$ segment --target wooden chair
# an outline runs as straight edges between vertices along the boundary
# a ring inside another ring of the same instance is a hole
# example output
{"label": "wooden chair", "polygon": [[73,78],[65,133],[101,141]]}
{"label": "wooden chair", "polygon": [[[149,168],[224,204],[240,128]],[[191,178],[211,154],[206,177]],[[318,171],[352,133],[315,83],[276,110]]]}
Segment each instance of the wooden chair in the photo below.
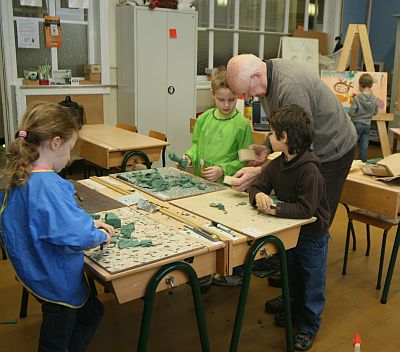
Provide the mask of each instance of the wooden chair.
{"label": "wooden chair", "polygon": [[[151,130],[149,132],[149,137],[155,138],[163,141],[167,141],[167,138],[165,134],[157,131]],[[164,146],[162,150],[162,162],[164,168],[166,165],[166,146]]]}
{"label": "wooden chair", "polygon": [[[357,249],[356,248],[355,241],[355,232],[353,224],[353,221],[358,221],[366,224],[367,242],[367,246],[365,255],[369,257],[370,249],[370,226],[374,226],[384,230],[383,233],[380,258],[378,275],[376,289],[380,289],[381,287],[382,274],[384,261],[386,242],[387,234],[390,229],[394,226],[399,226],[399,220],[395,220],[370,212],[360,209],[350,211],[347,205],[344,205],[348,211],[348,221],[346,241],[342,274],[343,275],[347,275],[347,267],[349,246],[350,238],[351,233],[353,237],[353,250]],[[388,275],[390,274],[388,270]]]}
{"label": "wooden chair", "polygon": [[137,133],[138,131],[136,126],[134,125],[122,123],[119,123],[115,125],[117,126],[115,127],[127,130],[133,132]]}
{"label": "wooden chair", "polygon": [[400,128],[390,128],[390,132],[391,130],[393,133],[393,138],[392,153],[396,153],[397,151],[397,144],[399,139],[400,141]]}

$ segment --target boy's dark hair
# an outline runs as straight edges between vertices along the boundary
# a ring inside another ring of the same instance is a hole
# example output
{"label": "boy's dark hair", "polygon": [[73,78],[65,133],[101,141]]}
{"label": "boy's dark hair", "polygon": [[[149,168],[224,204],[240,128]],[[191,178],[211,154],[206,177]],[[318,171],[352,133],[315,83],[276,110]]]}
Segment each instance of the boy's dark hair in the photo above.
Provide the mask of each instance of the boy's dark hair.
{"label": "boy's dark hair", "polygon": [[275,131],[276,136],[279,141],[282,137],[282,133],[285,131],[287,135],[288,154],[298,154],[310,149],[312,143],[314,138],[314,127],[309,115],[305,112],[303,108],[295,104],[291,104],[282,107],[272,112],[269,120],[271,128]]}
{"label": "boy's dark hair", "polygon": [[370,74],[366,73],[364,74],[362,74],[359,79],[359,84],[362,89],[367,88],[371,88],[373,85],[373,78]]}

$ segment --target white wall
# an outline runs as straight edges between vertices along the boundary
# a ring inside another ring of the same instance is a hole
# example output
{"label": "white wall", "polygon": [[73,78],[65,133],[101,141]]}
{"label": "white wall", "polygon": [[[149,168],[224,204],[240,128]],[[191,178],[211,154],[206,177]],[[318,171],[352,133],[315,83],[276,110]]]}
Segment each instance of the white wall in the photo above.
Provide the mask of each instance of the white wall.
{"label": "white wall", "polygon": [[109,95],[103,95],[104,113],[104,121],[106,124],[115,125],[117,122],[118,113],[117,104],[117,73],[116,46],[116,9],[115,4],[119,2],[116,0],[112,0],[109,5],[109,53],[110,73],[110,77],[111,91]]}

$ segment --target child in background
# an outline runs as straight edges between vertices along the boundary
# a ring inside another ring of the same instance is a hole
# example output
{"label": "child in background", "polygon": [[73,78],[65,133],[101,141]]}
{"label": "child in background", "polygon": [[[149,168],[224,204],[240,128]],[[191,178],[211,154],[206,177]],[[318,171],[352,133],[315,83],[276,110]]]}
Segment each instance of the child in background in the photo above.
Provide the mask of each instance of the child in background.
{"label": "child in background", "polygon": [[359,157],[363,162],[367,161],[370,128],[372,117],[378,113],[378,101],[376,96],[372,93],[371,89],[373,85],[373,78],[370,74],[366,73],[360,76],[359,81],[359,85],[360,93],[353,97],[352,103],[348,113],[350,116],[355,126],[357,133],[357,142],[359,150]]}
{"label": "child in background", "polygon": [[[312,345],[319,328],[325,300],[326,264],[329,235],[328,231],[330,219],[330,213],[326,195],[324,180],[319,170],[320,163],[318,157],[310,149],[314,136],[314,131],[311,119],[299,105],[288,105],[274,111],[271,115],[269,120],[272,132],[269,136],[273,151],[279,151],[283,153],[264,167],[262,172],[249,189],[250,203],[258,208],[260,212],[286,218],[306,219],[313,216],[317,218],[315,222],[302,226],[296,247],[288,252],[289,281],[290,293],[293,298],[292,313],[296,320],[298,330],[294,338],[294,347],[299,350],[308,350]],[[276,301],[280,302],[280,312],[275,317],[275,324],[284,325],[283,304],[282,297],[273,299],[276,307]],[[279,201],[273,206],[274,202],[269,196],[273,189]],[[269,306],[271,301],[267,301],[266,306],[267,312]]]}
{"label": "child in background", "polygon": [[226,77],[226,71],[225,67],[220,67],[214,70],[211,85],[216,107],[208,110],[199,116],[197,120],[194,128],[191,148],[184,154],[183,158],[188,160],[188,165],[194,165],[194,173],[199,176],[203,177],[209,181],[222,181],[224,176],[234,174],[246,164],[238,160],[238,151],[247,148],[254,143],[251,128],[248,122],[236,108],[237,96],[230,90]]}
{"label": "child in background", "polygon": [[94,222],[90,215],[77,206],[73,185],[57,175],[69,160],[71,151],[77,139],[80,126],[77,118],[70,108],[50,103],[38,103],[28,107],[14,141],[8,147],[5,171],[0,187],[2,233],[5,247],[19,280],[42,304],[42,321],[38,350],[42,352],[62,351],[79,352],[85,351],[103,316],[104,310],[102,304],[90,290],[84,274],[84,249],[91,248],[108,241],[114,232],[112,227],[99,221]]}

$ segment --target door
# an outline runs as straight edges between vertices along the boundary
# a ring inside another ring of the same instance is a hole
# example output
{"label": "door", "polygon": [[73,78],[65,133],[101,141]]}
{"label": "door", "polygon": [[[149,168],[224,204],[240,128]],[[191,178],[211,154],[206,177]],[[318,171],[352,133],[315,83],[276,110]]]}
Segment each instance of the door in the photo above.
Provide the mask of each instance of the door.
{"label": "door", "polygon": [[167,48],[168,52],[167,71],[167,136],[168,140],[171,144],[170,149],[180,156],[191,146],[190,118],[195,116],[195,100],[197,53],[197,13],[173,12],[168,12],[168,27]]}
{"label": "door", "polygon": [[142,8],[137,8],[135,19],[136,23],[135,38],[136,45],[135,52],[135,57],[136,61],[135,66],[135,105],[137,106],[135,118],[137,122],[138,131],[143,134],[147,134],[151,129],[166,133],[167,129],[166,125],[167,107],[166,96],[167,76],[166,72],[167,54],[166,29],[167,31],[167,12],[162,11],[150,10],[146,7]]}

